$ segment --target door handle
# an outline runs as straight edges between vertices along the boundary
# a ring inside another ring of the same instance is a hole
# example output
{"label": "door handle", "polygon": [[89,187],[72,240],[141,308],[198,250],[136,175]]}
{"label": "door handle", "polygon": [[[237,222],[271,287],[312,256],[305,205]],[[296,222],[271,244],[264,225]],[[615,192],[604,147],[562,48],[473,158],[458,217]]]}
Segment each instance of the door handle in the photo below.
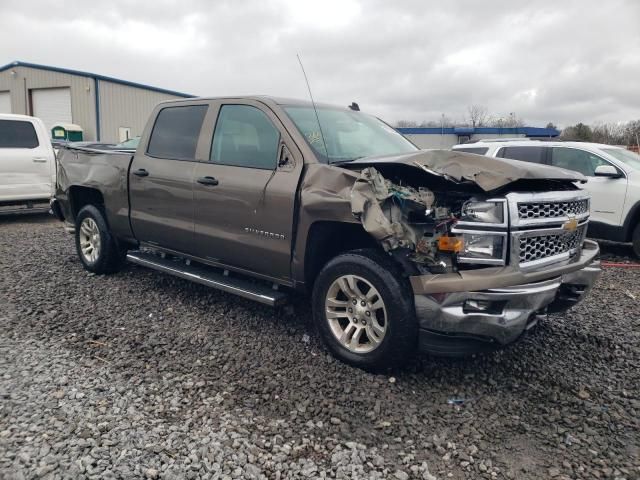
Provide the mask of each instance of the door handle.
{"label": "door handle", "polygon": [[143,169],[139,169],[133,172],[131,172],[135,175],[141,177],[145,177],[149,175],[149,173],[147,170]]}
{"label": "door handle", "polygon": [[201,177],[197,179],[197,182],[204,185],[215,186],[219,184],[219,182],[216,178],[209,176],[204,176],[206,177]]}
{"label": "door handle", "polygon": [[44,157],[34,157],[33,160],[33,162],[38,163],[46,163],[47,161],[48,160]]}

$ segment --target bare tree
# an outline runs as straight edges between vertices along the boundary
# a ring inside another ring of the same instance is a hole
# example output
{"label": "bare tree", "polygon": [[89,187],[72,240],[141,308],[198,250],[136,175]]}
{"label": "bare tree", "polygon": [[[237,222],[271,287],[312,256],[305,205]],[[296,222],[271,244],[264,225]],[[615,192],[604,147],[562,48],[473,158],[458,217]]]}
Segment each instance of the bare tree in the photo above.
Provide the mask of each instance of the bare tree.
{"label": "bare tree", "polygon": [[507,126],[512,128],[523,127],[524,125],[524,121],[515,114],[515,112],[510,112],[508,119]]}
{"label": "bare tree", "polygon": [[473,127],[481,127],[485,125],[488,117],[487,107],[482,105],[472,105],[467,108],[467,113],[468,123]]}
{"label": "bare tree", "polygon": [[488,125],[492,127],[503,128],[514,128],[521,127],[525,126],[524,120],[520,118],[513,112],[512,112],[505,116],[491,117],[488,122]]}
{"label": "bare tree", "polygon": [[636,121],[631,121],[627,123],[624,129],[625,133],[624,135],[625,143],[628,145],[636,145],[640,151],[640,120],[634,120]]}
{"label": "bare tree", "polygon": [[592,140],[593,142],[618,145],[627,143],[625,137],[625,131],[629,124],[619,123],[597,123],[592,128]]}
{"label": "bare tree", "polygon": [[561,134],[561,138],[565,140],[569,140],[589,142],[593,141],[593,132],[590,126],[584,124],[581,122],[578,124],[564,128]]}

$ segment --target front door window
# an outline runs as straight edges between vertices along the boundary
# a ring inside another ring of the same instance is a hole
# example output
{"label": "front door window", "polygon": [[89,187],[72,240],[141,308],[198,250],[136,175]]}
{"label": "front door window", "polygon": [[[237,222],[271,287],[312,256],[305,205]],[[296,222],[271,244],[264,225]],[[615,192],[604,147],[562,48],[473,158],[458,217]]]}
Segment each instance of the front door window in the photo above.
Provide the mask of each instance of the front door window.
{"label": "front door window", "polygon": [[217,164],[260,169],[274,170],[276,167],[278,147],[280,142],[280,133],[262,111],[252,106],[244,105],[225,105],[221,107],[216,125],[210,157],[210,161]]}

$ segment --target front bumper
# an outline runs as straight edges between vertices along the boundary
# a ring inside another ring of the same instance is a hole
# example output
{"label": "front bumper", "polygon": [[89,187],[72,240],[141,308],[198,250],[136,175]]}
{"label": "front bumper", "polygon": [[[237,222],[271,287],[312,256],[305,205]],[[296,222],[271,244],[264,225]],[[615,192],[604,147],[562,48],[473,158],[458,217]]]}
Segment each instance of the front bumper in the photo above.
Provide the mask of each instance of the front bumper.
{"label": "front bumper", "polygon": [[[458,356],[494,348],[511,343],[520,337],[523,332],[535,324],[539,315],[549,312],[554,313],[565,311],[581,301],[592,287],[601,273],[599,260],[596,260],[598,249],[596,242],[586,241],[579,260],[560,268],[553,268],[540,272],[531,273],[511,272],[503,268],[500,275],[485,276],[485,284],[491,285],[489,289],[465,291],[461,287],[469,283],[469,279],[460,279],[460,286],[448,279],[443,282],[446,291],[425,293],[414,287],[415,306],[420,330],[419,342],[421,350],[434,354],[450,356]],[[526,282],[504,285],[505,281],[515,275],[524,278]],[[436,285],[428,281],[430,289]],[[479,285],[478,279],[474,279],[473,284]]]}

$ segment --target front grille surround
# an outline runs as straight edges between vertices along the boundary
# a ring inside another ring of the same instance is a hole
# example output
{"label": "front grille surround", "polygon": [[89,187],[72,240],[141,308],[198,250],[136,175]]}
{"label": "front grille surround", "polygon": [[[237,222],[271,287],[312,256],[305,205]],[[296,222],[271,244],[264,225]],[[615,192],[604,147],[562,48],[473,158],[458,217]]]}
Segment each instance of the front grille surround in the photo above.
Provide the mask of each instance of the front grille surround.
{"label": "front grille surround", "polygon": [[579,256],[587,231],[590,205],[590,196],[581,190],[532,193],[507,193],[510,223],[510,264],[524,271],[534,270],[554,264],[569,263]]}

